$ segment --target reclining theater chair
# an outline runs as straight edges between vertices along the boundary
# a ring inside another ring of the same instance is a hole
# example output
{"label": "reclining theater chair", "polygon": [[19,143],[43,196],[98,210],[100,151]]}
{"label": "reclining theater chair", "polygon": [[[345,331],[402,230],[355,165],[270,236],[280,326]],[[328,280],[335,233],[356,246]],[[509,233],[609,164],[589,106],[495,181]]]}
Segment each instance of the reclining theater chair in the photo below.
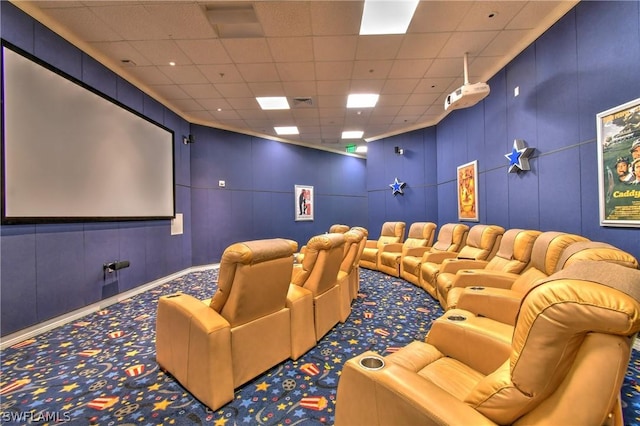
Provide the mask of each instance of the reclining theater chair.
{"label": "reclining theater chair", "polygon": [[[450,291],[459,292],[465,287],[464,280],[469,280],[473,275],[461,273],[457,271],[481,269],[487,271],[498,271],[515,274],[520,274],[530,263],[533,246],[541,231],[518,229],[509,229],[503,235],[496,255],[489,260],[463,259],[446,259],[442,264],[436,280],[437,294],[442,307],[446,310],[448,306],[448,295]],[[456,301],[459,296],[452,296]]]}
{"label": "reclining theater chair", "polygon": [[465,242],[468,234],[469,226],[461,223],[449,223],[442,226],[439,231],[435,242],[432,247],[415,247],[407,249],[401,260],[401,277],[417,286],[420,286],[420,267],[423,255],[427,253],[458,252]]}
{"label": "reclining theater chair", "polygon": [[363,252],[366,245],[368,234],[367,228],[355,226],[350,229],[354,231],[360,232],[363,236],[359,244],[359,248],[355,262],[355,266],[356,272],[351,278],[351,292],[350,290],[352,300],[355,300],[357,297],[359,289],[360,275],[360,260]]}
{"label": "reclining theater chair", "polygon": [[338,274],[338,284],[340,288],[340,322],[345,323],[351,312],[351,304],[352,300],[351,293],[352,281],[357,278],[357,263],[360,250],[360,243],[365,237],[360,231],[354,230],[349,230],[343,234],[345,238],[344,250],[344,254]]}
{"label": "reclining theater chair", "polygon": [[345,235],[338,233],[316,235],[308,241],[303,262],[294,266],[291,278],[291,284],[297,286],[296,292],[309,295],[312,302],[313,322],[309,323],[308,319],[301,324],[293,324],[307,330],[307,334],[311,336],[309,340],[314,345],[318,341],[340,321],[340,288],[338,284],[338,275],[344,256]]}
{"label": "reclining theater chair", "polygon": [[291,333],[290,314],[286,301],[293,265],[293,247],[290,241],[282,239],[269,239],[232,244],[223,253],[219,269],[218,288],[208,304],[189,295],[179,293],[160,297],[158,304],[156,326],[156,355],[159,366],[170,373],[192,394],[214,411],[233,399],[235,389],[291,356]]}
{"label": "reclining theater chair", "polygon": [[640,271],[607,262],[582,260],[540,282],[528,292],[523,300],[506,357],[497,355],[491,348],[496,343],[489,334],[457,333],[456,323],[464,322],[464,318],[450,317],[448,312],[435,321],[424,342],[415,341],[384,358],[374,352],[367,352],[346,362],[338,384],[335,425],[497,425],[623,425],[620,391],[631,355],[633,341],[640,328]]}
{"label": "reclining theater chair", "polygon": [[380,272],[396,277],[400,277],[401,259],[408,249],[415,247],[430,247],[433,243],[435,234],[436,224],[432,222],[414,222],[410,227],[407,237],[403,243],[394,243],[386,244],[379,253],[379,261],[378,268]]}
{"label": "reclining theater chair", "polygon": [[404,240],[405,229],[406,225],[405,222],[386,222],[382,225],[380,237],[376,240],[367,240],[365,247],[360,260],[360,266],[372,270],[378,270],[379,254],[384,246],[391,243],[402,243]]}
{"label": "reclining theater chair", "polygon": [[[348,225],[340,224],[334,224],[329,227],[329,229],[328,233],[345,233],[350,229]],[[295,254],[294,255],[297,263],[302,263],[306,249],[306,245],[301,247],[299,252]]]}
{"label": "reclining theater chair", "polygon": [[446,305],[446,298],[443,304],[441,295],[437,293],[437,279],[442,263],[448,259],[464,259],[487,260],[492,258],[496,253],[505,230],[504,228],[496,225],[488,225],[480,224],[474,226],[470,229],[464,246],[460,249],[458,253],[453,252],[435,253],[425,253],[422,258],[420,269],[420,284],[426,291],[439,300],[443,306]]}

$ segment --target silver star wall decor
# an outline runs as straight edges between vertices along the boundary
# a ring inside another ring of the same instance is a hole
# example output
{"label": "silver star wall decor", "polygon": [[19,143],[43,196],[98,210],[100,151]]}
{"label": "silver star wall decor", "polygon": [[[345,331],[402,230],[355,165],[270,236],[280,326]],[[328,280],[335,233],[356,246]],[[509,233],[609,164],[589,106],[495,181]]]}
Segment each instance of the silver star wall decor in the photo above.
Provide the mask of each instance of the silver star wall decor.
{"label": "silver star wall decor", "polygon": [[530,170],[529,160],[529,156],[534,152],[535,148],[526,147],[525,140],[515,139],[513,143],[513,147],[511,152],[504,156],[510,161],[509,166],[508,173],[516,173],[520,171],[526,171]]}
{"label": "silver star wall decor", "polygon": [[403,195],[403,187],[407,184],[404,182],[400,182],[397,177],[396,177],[393,183],[389,185],[392,189],[393,193],[394,196],[399,193],[399,194]]}

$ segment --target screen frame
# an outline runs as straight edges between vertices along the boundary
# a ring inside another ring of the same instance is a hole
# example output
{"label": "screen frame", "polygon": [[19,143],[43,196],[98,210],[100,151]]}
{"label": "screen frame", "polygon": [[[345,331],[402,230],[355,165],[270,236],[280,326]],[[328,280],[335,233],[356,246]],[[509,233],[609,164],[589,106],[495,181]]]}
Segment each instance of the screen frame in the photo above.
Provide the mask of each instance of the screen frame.
{"label": "screen frame", "polygon": [[[102,222],[144,221],[159,220],[167,220],[175,218],[176,210],[176,205],[175,136],[175,132],[171,129],[92,87],[80,80],[49,64],[7,41],[2,38],[1,43],[2,66],[0,68],[0,94],[2,103],[1,110],[0,173],[2,180],[0,187],[1,196],[0,207],[0,221],[1,225],[24,224],[67,223]],[[7,106],[5,98],[5,61],[4,54],[5,48],[52,72],[74,84],[111,103],[138,118],[150,123],[167,132],[170,137],[171,189],[171,213],[155,215],[111,215],[63,216],[59,215],[29,216],[7,216],[7,185],[6,164],[7,158],[5,154],[6,136],[5,110]]]}

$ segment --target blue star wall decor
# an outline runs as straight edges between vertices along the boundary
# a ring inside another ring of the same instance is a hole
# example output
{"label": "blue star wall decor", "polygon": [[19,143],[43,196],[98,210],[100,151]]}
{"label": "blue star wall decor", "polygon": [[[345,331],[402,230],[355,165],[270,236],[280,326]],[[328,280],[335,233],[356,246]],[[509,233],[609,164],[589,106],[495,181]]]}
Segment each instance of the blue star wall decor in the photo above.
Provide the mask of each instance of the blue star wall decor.
{"label": "blue star wall decor", "polygon": [[400,194],[404,194],[402,188],[407,184],[404,182],[399,182],[397,177],[396,177],[393,183],[389,185],[392,189],[393,193],[393,195]]}
{"label": "blue star wall decor", "polygon": [[529,157],[533,152],[536,148],[530,148],[525,146],[525,140],[515,139],[513,145],[512,151],[504,156],[509,160],[509,167],[508,172],[511,173],[522,171],[526,171],[530,170]]}

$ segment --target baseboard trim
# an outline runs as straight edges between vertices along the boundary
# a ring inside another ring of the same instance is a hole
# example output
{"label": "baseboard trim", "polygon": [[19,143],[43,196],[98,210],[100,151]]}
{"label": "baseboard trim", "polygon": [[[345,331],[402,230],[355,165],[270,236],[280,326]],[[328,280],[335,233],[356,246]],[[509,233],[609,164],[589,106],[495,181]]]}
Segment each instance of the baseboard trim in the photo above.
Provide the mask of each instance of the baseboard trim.
{"label": "baseboard trim", "polygon": [[116,295],[87,306],[16,332],[0,338],[0,350],[3,350],[25,340],[39,335],[95,312],[144,292],[148,291],[158,286],[190,273],[204,271],[219,268],[219,263],[216,264],[204,265],[185,269]]}

